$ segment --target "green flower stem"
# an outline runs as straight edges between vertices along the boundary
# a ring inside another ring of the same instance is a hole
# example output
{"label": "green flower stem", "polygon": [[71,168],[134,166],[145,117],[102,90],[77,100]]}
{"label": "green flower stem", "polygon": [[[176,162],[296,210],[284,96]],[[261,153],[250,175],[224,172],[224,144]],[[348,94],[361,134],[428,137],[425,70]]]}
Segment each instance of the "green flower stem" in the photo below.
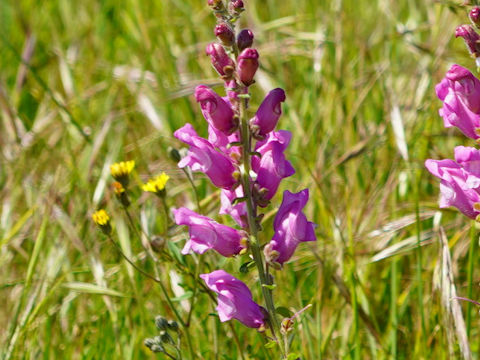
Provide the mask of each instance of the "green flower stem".
{"label": "green flower stem", "polygon": [[[468,260],[468,279],[467,298],[472,299],[473,293],[473,284],[474,282],[473,278],[475,257],[475,243],[477,239],[475,227],[475,221],[472,222],[470,233],[470,242]],[[471,328],[471,303],[467,301],[466,316],[466,326],[467,336],[470,336]]]}
{"label": "green flower stem", "polygon": [[195,185],[194,181],[191,175],[187,170],[187,168],[183,168],[180,170],[182,170],[187,178],[191,185],[193,190],[196,203],[197,207],[197,212],[200,213],[202,212],[199,198],[197,189]]}
{"label": "green flower stem", "polygon": [[255,263],[258,269],[260,284],[272,327],[272,334],[279,346],[283,357],[286,356],[283,343],[277,339],[276,334],[280,334],[280,325],[277,318],[272,293],[266,286],[270,284],[265,270],[263,258],[257,236],[256,211],[254,206],[249,173],[250,173],[251,138],[249,130],[248,121],[245,114],[247,106],[247,98],[240,98],[240,119],[242,147],[242,156],[243,164],[241,170],[241,181],[246,199],[250,240],[250,249]]}
{"label": "green flower stem", "polygon": [[[127,208],[123,207],[130,225],[133,229],[143,246],[147,254],[154,264],[155,278],[150,277],[156,281],[159,285],[164,296],[169,306],[173,312],[177,320],[181,325],[185,333],[190,354],[191,358],[193,359],[195,358],[195,354],[191,340],[191,336],[189,330],[189,328],[175,307],[171,300],[166,288],[161,280],[159,271],[158,270],[158,260],[153,253],[149,243],[147,247],[141,240],[141,235],[136,227],[130,214]],[[135,267],[136,269],[140,271],[136,265]],[[133,265],[135,264],[128,261]]]}

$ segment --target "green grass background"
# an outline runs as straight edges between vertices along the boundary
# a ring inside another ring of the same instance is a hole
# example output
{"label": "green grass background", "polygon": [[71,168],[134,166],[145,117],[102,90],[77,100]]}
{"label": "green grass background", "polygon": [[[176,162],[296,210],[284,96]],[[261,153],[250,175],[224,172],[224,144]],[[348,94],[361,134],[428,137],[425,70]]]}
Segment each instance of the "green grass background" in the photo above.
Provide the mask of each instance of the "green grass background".
{"label": "green grass background", "polygon": [[[455,325],[437,287],[443,270],[439,227],[445,228],[453,262],[447,272],[455,282],[458,295],[480,300],[476,231],[465,217],[448,210],[437,213],[438,183],[423,168],[425,158],[452,158],[454,145],[475,145],[456,130],[444,130],[434,89],[452,62],[476,69],[461,39],[454,40],[454,27],[467,21],[467,8],[459,2],[401,0],[342,0],[246,1],[246,9],[239,26],[252,28],[262,64],[253,91],[253,111],[265,93],[275,87],[284,87],[287,97],[279,127],[294,132],[287,156],[298,172],[281,186],[294,192],[309,187],[311,196],[306,213],[317,225],[317,244],[302,244],[291,262],[275,275],[278,286],[274,293],[277,305],[296,310],[312,304],[297,323],[292,348],[306,359],[435,359],[460,358]],[[162,170],[172,177],[168,190],[171,206],[192,205],[189,183],[168,156],[168,146],[181,147],[171,133],[188,121],[205,135],[205,123],[191,93],[197,84],[220,84],[203,50],[212,39],[215,20],[204,1],[2,0],[0,6],[0,356],[21,359],[131,359],[154,358],[142,341],[156,333],[153,319],[158,313],[173,318],[156,284],[131,269],[92,223],[89,216],[97,208],[105,206],[114,218],[115,234],[125,252],[137,258],[141,266],[151,272],[152,266],[145,258],[138,237],[131,231],[110,190],[109,164],[131,158],[137,162],[135,184]],[[239,359],[229,328],[215,317],[213,304],[200,292],[191,330],[199,359]],[[136,219],[142,218],[153,235],[165,227],[158,201],[137,191],[138,198],[133,207]],[[234,322],[245,352],[252,358],[268,358],[258,334]],[[478,309],[462,302],[474,358],[480,353]],[[195,176],[205,207],[213,215],[218,208],[218,195],[204,178]],[[246,258],[225,260],[209,255],[205,271],[223,267],[235,274]],[[239,277],[253,288],[256,301],[262,302],[254,272]],[[169,240],[182,247],[186,237],[182,228]],[[163,277],[168,284],[171,264],[160,264]],[[271,218],[266,220],[264,242],[271,236]],[[270,210],[281,201],[277,195]]]}

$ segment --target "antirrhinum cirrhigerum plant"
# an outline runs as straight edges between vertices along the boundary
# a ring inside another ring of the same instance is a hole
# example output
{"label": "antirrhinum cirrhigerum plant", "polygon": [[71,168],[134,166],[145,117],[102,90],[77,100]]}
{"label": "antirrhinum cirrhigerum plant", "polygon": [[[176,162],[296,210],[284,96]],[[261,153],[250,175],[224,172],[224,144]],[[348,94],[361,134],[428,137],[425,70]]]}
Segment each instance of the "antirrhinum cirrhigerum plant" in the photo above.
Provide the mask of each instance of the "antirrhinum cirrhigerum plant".
{"label": "antirrhinum cirrhigerum plant", "polygon": [[[250,29],[236,30],[236,24],[244,8],[243,0],[207,0],[217,20],[214,32],[219,41],[207,45],[206,52],[224,84],[225,93],[223,97],[210,87],[203,85],[197,86],[194,93],[208,128],[208,140],[199,136],[192,125],[187,123],[175,132],[174,136],[189,147],[182,157],[177,150],[172,149],[171,154],[190,181],[197,196],[192,172],[202,172],[220,192],[219,214],[230,215],[237,227],[230,227],[201,214],[201,202],[196,198],[196,212],[186,207],[170,209],[166,193],[169,176],[164,173],[149,180],[142,187],[143,191],[156,194],[164,210],[166,224],[160,241],[141,230],[135,230],[139,238],[147,238],[142,243],[149,258],[155,263],[153,276],[143,269],[125,254],[113,237],[110,216],[102,209],[94,213],[92,218],[129,264],[141,273],[158,283],[175,318],[171,321],[161,316],[155,318],[159,335],[145,340],[145,345],[151,350],[173,359],[202,357],[194,349],[189,331],[195,298],[200,288],[215,302],[219,321],[226,322],[235,319],[258,333],[264,343],[264,350],[278,355],[283,359],[297,359],[302,355],[289,352],[294,335],[295,321],[309,306],[293,314],[285,315],[286,304],[282,304],[283,319],[279,314],[274,299],[275,291],[281,291],[281,285],[275,282],[274,271],[282,271],[285,263],[290,260],[299,244],[316,240],[315,224],[307,220],[303,211],[309,199],[309,189],[293,192],[285,190],[273,222],[273,238],[265,239],[262,226],[264,211],[275,199],[281,180],[294,175],[295,170],[284,156],[293,134],[276,128],[282,112],[282,104],[286,98],[284,90],[277,88],[269,91],[254,114],[250,110],[250,88],[255,84],[255,75],[259,65],[259,54],[253,46],[254,34]],[[189,276],[194,285],[187,319],[182,315],[168,294],[159,265],[160,259],[173,262],[181,272]],[[113,189],[131,227],[138,229],[130,210],[132,192],[129,188],[131,174],[136,164],[132,161],[112,164]],[[192,268],[176,254],[166,250],[165,242],[177,226],[188,226],[188,238],[181,253],[184,257],[195,253],[196,265]],[[245,257],[240,273],[255,268],[258,291],[251,291],[255,284],[252,280],[247,284],[215,264],[226,264],[217,258]],[[229,324],[243,359],[242,346],[230,322]],[[213,271],[201,273],[205,264]],[[210,262],[204,260],[209,255]]]}
{"label": "antirrhinum cirrhigerum plant", "polygon": [[[448,159],[441,160],[427,159],[424,164],[428,171],[440,180],[440,195],[439,204],[440,208],[456,207],[459,211],[472,220],[472,233],[475,233],[480,221],[480,150],[474,147],[456,146],[454,150],[454,160]],[[446,128],[455,127],[459,130],[468,138],[474,140],[476,144],[480,144],[480,80],[467,69],[454,63],[447,72],[445,77],[435,88],[438,98],[444,103],[439,112]],[[470,54],[474,58],[477,69],[480,68],[480,36],[477,32],[480,28],[480,7],[476,6],[469,11],[469,17],[472,25],[461,25],[456,28],[455,36],[463,38]],[[473,265],[475,240],[472,236],[470,247],[467,297],[458,297],[454,294],[453,298],[447,301],[465,300],[470,302],[467,305],[466,328],[462,321],[454,324],[457,329],[464,329],[467,337],[470,333],[471,320],[470,303],[480,305],[477,301],[471,299],[473,284]],[[471,355],[468,342],[459,340],[464,359],[470,359]]]}

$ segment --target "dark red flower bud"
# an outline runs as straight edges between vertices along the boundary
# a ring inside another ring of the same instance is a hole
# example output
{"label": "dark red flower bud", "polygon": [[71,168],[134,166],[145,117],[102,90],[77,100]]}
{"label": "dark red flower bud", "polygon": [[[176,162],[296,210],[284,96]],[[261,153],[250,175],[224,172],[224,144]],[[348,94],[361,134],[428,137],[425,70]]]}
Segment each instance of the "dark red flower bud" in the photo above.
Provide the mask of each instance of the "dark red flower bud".
{"label": "dark red flower bud", "polygon": [[234,14],[238,14],[237,15],[243,11],[244,11],[244,4],[242,0],[231,0],[228,7],[229,7],[229,11]]}
{"label": "dark red flower bud", "polygon": [[472,26],[468,25],[462,25],[457,27],[455,33],[455,37],[462,37],[464,40],[470,53],[476,57],[480,55],[480,35],[476,32]]}
{"label": "dark red flower bud", "polygon": [[231,46],[235,40],[235,36],[233,31],[230,26],[225,23],[220,23],[215,26],[214,32],[216,37],[226,46]]}
{"label": "dark red flower bud", "polygon": [[208,5],[212,7],[216,7],[217,6],[221,3],[222,3],[222,0],[208,0]]}
{"label": "dark red flower bud", "polygon": [[251,85],[253,82],[253,78],[257,70],[259,65],[258,61],[259,55],[256,49],[246,48],[241,53],[238,57],[237,61],[238,65],[238,69],[237,69],[239,77],[243,84],[247,86]]}
{"label": "dark red flower bud", "polygon": [[472,23],[478,28],[480,28],[480,7],[476,6],[469,12],[469,17]]}
{"label": "dark red flower bud", "polygon": [[211,63],[220,75],[226,77],[230,77],[234,69],[234,63],[232,59],[228,55],[222,45],[217,43],[211,43],[207,45],[206,50],[207,55],[209,55],[211,59]]}
{"label": "dark red flower bud", "polygon": [[246,47],[247,48],[251,47],[253,42],[254,36],[252,31],[248,29],[244,29],[242,30],[241,30],[237,37],[237,44],[239,51],[243,51]]}

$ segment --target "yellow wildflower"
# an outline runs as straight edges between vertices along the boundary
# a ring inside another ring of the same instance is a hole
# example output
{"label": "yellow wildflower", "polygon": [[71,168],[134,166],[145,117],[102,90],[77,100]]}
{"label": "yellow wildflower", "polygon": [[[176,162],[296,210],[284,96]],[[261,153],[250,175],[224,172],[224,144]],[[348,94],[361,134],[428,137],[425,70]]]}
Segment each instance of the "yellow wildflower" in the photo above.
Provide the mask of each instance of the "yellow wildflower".
{"label": "yellow wildflower", "polygon": [[151,179],[145,184],[142,187],[143,191],[150,192],[154,193],[158,195],[163,196],[165,195],[165,187],[167,182],[170,178],[166,173],[162,172],[160,175],[155,177],[156,178]]}
{"label": "yellow wildflower", "polygon": [[103,209],[101,209],[92,214],[92,218],[95,224],[100,227],[100,228],[104,233],[109,234],[111,231],[110,218],[106,211]]}
{"label": "yellow wildflower", "polygon": [[123,162],[115,163],[110,166],[110,169],[112,177],[119,182],[125,187],[127,187],[129,180],[129,176],[130,174],[133,170],[135,166],[135,161],[131,160],[132,161],[127,161]]}

